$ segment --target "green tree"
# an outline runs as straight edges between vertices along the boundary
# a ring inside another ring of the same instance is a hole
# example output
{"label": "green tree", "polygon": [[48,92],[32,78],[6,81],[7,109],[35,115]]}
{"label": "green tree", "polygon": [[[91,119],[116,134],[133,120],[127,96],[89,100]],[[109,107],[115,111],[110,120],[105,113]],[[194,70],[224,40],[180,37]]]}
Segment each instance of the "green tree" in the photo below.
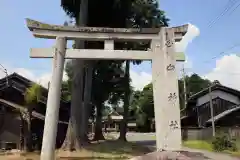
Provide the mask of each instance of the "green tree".
{"label": "green tree", "polygon": [[27,106],[27,112],[26,116],[27,122],[27,136],[25,141],[25,145],[27,146],[23,147],[28,151],[32,151],[32,132],[31,128],[32,124],[31,125],[32,117],[32,113],[35,106],[36,106],[42,95],[42,90],[41,86],[35,83],[34,83],[30,86],[32,87],[27,88],[24,95],[25,99],[25,102]]}
{"label": "green tree", "polygon": [[[129,8],[129,14],[127,19],[126,20],[126,26],[124,27],[131,28],[158,28],[164,26],[168,26],[168,22],[169,20],[165,15],[164,11],[159,10],[158,5],[158,1],[154,0],[145,1],[141,0],[134,0]],[[124,111],[123,120],[120,129],[120,135],[119,139],[124,140],[126,140],[127,122],[129,113],[129,102],[131,94],[130,89],[130,82],[129,71],[130,67],[126,67],[126,77],[124,77],[129,79],[124,81],[128,82],[125,85]],[[124,47],[122,48],[131,49],[146,50],[150,47],[150,43],[147,43],[139,42],[137,43],[126,43]],[[142,62],[140,61],[133,61],[133,64],[139,64]],[[130,61],[126,60],[126,66],[130,65]]]}
{"label": "green tree", "polygon": [[[185,78],[186,86],[186,90],[187,100],[191,95],[195,94],[200,91],[208,87],[211,83],[211,81],[210,80],[201,78],[198,74],[195,73],[190,76],[186,76]],[[183,83],[183,79],[180,79],[179,82],[179,94],[180,104],[180,108],[183,109],[184,105],[184,94]]]}
{"label": "green tree", "polygon": [[151,127],[150,129],[151,120],[154,119],[154,110],[153,95],[153,91],[152,82],[144,87],[142,91],[137,91],[133,92],[133,97],[131,101],[131,107],[130,107],[135,117],[137,124],[138,128],[145,132],[150,131]]}
{"label": "green tree", "polygon": [[[89,3],[88,10],[89,10],[87,24],[88,26],[101,27],[133,27],[137,28],[142,27],[159,27],[167,24],[168,20],[165,16],[164,12],[158,9],[158,4],[156,0],[148,1],[138,0],[130,1],[126,0],[118,1],[120,0],[110,1],[111,0],[105,1],[97,1],[91,0],[87,3]],[[80,7],[80,0],[76,1],[77,0],[61,0],[63,8],[69,16],[78,19],[80,10],[79,5]],[[120,43],[120,45],[116,44],[116,48],[139,49],[146,49],[149,45],[149,43],[128,43],[124,45]],[[124,122],[121,132],[126,134],[126,126],[127,118],[125,113],[123,124]],[[125,90],[127,94],[126,97],[129,96],[129,84],[125,86]],[[129,104],[126,99],[125,104],[126,102],[125,109],[127,113],[128,111],[127,104]],[[100,110],[98,113],[101,114]]]}
{"label": "green tree", "polygon": [[68,81],[64,81],[62,82],[61,97],[66,101],[70,101],[71,99],[71,93],[70,95],[71,91],[70,93],[71,89],[70,91],[71,87],[70,80],[66,80]]}
{"label": "green tree", "polygon": [[124,96],[124,101],[123,99],[124,103],[123,108],[124,108],[123,117],[122,123],[120,125],[120,134],[119,139],[125,141],[126,141],[127,124],[128,117],[129,111],[130,92],[130,71],[129,73],[130,69],[130,61],[128,60],[127,59],[125,69],[124,82],[123,81],[125,91]]}
{"label": "green tree", "polygon": [[[142,91],[133,91],[130,106],[130,110],[133,114],[135,117],[138,127],[144,131],[149,131],[150,129],[150,120],[154,118],[154,106],[153,93],[153,89],[152,82],[144,87]],[[192,95],[208,87],[211,83],[209,80],[201,78],[200,76],[194,73],[190,76],[186,76],[185,78],[187,91],[187,98]],[[179,89],[180,107],[183,108],[184,104],[184,98],[183,83],[183,79],[181,79],[177,82],[179,82]]]}
{"label": "green tree", "polygon": [[[124,94],[123,86],[122,75],[124,72],[122,66],[122,61],[110,61],[102,60],[104,61],[99,61],[95,63],[93,75],[93,89],[91,98],[92,100],[92,104],[89,110],[92,111],[91,117],[92,117],[96,116],[97,122],[95,126],[95,135],[94,139],[98,140],[103,138],[101,127],[102,127],[101,121],[102,115],[102,111],[105,107],[105,105],[104,104],[107,100],[109,104],[114,104],[118,103],[118,102]],[[64,82],[65,86],[71,87],[68,84],[72,83],[72,65],[70,60],[66,65],[65,70],[68,76],[68,82]],[[97,113],[98,114],[94,115],[95,107],[96,106]]]}
{"label": "green tree", "polygon": [[93,88],[98,88],[92,91],[92,100],[94,104],[96,104],[97,107],[95,131],[94,138],[95,140],[99,140],[104,138],[102,132],[102,109],[103,111],[105,105],[103,104],[107,101],[111,104],[116,104],[124,94],[123,95],[124,91],[122,88],[123,84],[121,76],[123,72],[122,69],[122,63],[121,61],[115,62],[117,61],[108,61],[102,60],[104,61],[98,61],[96,64],[93,76]]}

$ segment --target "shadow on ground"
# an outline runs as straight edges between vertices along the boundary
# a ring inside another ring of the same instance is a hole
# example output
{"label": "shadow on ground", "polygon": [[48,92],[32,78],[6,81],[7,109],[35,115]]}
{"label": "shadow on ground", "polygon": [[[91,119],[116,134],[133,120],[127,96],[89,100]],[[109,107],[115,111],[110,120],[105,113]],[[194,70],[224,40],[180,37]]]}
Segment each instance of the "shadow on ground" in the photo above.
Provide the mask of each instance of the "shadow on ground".
{"label": "shadow on ground", "polygon": [[[133,157],[142,156],[146,157],[147,160],[151,160],[151,155],[150,157],[146,155],[144,155],[149,153],[153,155],[155,154],[150,153],[155,150],[155,141],[144,141],[124,142],[111,140],[111,141],[94,142],[85,147],[81,151],[77,152],[67,152],[60,150],[56,152],[58,157],[57,160],[89,160],[94,159],[103,160],[114,159],[118,160],[123,159],[128,159]],[[204,160],[211,159],[198,152],[180,151],[181,154],[191,159],[198,160]],[[13,160],[38,160],[39,158],[39,153],[27,153],[22,155],[16,159],[13,158]],[[6,156],[8,157],[2,156],[4,157],[0,157],[1,160],[9,159],[10,157]],[[154,152],[158,154],[161,154],[161,152]]]}
{"label": "shadow on ground", "polygon": [[[113,158],[109,157],[64,157],[66,158],[62,157],[61,158],[57,158],[57,160],[91,160],[95,159],[100,160],[112,160]],[[119,157],[120,158],[115,157],[114,158],[114,159],[119,160],[117,159],[121,160],[120,159],[122,160],[126,158],[127,157],[121,157],[123,158]]]}
{"label": "shadow on ground", "polygon": [[206,160],[211,158],[204,156],[204,154],[199,152],[193,152],[185,151],[181,151],[179,152],[187,157],[192,159],[193,158],[195,159],[193,160],[197,159],[195,160]]}
{"label": "shadow on ground", "polygon": [[148,153],[152,151],[147,147],[143,145],[139,145],[138,143],[134,142],[123,142],[116,140],[107,140],[109,141],[94,142],[90,144],[87,146],[85,146],[83,150],[79,152],[74,152],[67,154],[59,154],[58,159],[58,160],[62,160],[67,159],[69,160],[86,159],[128,159],[132,157],[139,156],[140,156]]}
{"label": "shadow on ground", "polygon": [[90,151],[104,153],[109,153],[113,154],[122,155],[126,154],[133,155],[133,156],[145,154],[151,152],[151,150],[147,147],[143,145],[141,145],[137,142],[122,142],[117,140],[113,140],[111,141],[106,141],[98,143],[93,143],[85,148],[86,149]]}
{"label": "shadow on ground", "polygon": [[[197,160],[206,160],[211,158],[204,156],[204,154],[199,152],[194,152],[184,151],[180,151],[178,152],[185,156],[192,159]],[[144,146],[148,147],[150,151],[154,151],[156,148],[156,141],[154,140],[149,140],[145,141],[135,141],[131,143],[135,143],[135,144]]]}

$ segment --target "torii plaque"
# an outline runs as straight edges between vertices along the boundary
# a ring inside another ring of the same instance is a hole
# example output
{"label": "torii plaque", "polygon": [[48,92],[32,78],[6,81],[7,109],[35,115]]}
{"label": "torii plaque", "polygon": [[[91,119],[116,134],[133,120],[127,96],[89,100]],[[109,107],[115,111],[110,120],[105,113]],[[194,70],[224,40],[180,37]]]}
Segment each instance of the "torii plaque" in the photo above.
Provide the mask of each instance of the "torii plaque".
{"label": "torii plaque", "polygon": [[[60,91],[64,65],[64,59],[71,59],[75,58],[88,59],[117,59],[140,60],[152,60],[152,66],[154,101],[154,105],[156,132],[157,150],[181,150],[181,144],[180,110],[178,92],[178,82],[176,69],[175,65],[177,61],[184,61],[185,57],[183,53],[176,53],[174,48],[175,42],[179,42],[186,33],[188,29],[188,25],[169,28],[165,27],[159,28],[143,28],[139,29],[129,28],[108,28],[86,27],[52,25],[43,23],[29,19],[27,19],[27,26],[36,38],[43,38],[56,39],[56,46],[53,48],[48,48],[44,49],[40,48],[33,48],[30,53],[30,57],[35,58],[54,58],[53,73],[52,72],[51,84],[48,95],[45,123],[41,155],[41,160],[50,160],[54,158],[54,154],[57,128],[60,98]],[[151,48],[147,51],[125,50],[114,50],[114,41],[151,41]],[[76,39],[100,41],[104,41],[104,49],[66,49],[66,44],[67,40],[74,40]]]}

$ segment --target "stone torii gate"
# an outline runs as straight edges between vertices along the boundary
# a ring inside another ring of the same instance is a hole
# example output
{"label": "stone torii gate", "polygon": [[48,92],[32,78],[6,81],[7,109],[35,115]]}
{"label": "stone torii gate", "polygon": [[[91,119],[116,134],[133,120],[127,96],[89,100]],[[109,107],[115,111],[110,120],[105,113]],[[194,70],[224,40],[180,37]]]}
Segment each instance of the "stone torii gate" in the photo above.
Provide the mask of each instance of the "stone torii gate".
{"label": "stone torii gate", "polygon": [[[60,98],[60,93],[64,64],[64,59],[73,59],[77,58],[86,59],[95,59],[148,60],[152,60],[152,68],[154,103],[157,149],[175,151],[181,149],[181,137],[180,114],[177,72],[175,67],[176,61],[184,61],[185,57],[183,53],[175,53],[175,42],[179,42],[186,33],[188,29],[188,25],[169,28],[165,27],[159,28],[142,28],[138,29],[134,28],[106,28],[84,27],[53,25],[43,23],[29,19],[27,19],[27,25],[29,29],[35,37],[40,38],[56,39],[56,46],[52,48],[31,48],[30,57],[35,58],[53,58],[53,68],[50,88],[48,94],[47,106],[41,155],[41,160],[49,160],[54,159],[54,155],[58,118]],[[151,45],[150,49],[146,51],[130,50],[114,50],[114,41],[151,41]],[[98,41],[104,41],[104,49],[66,49],[67,40],[74,40],[76,39]]]}

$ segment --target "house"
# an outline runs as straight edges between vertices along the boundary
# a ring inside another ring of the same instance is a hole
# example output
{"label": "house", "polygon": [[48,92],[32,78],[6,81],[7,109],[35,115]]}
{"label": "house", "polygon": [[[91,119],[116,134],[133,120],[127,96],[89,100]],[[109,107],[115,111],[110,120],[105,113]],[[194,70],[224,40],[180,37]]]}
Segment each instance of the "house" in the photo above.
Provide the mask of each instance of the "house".
{"label": "house", "polygon": [[206,88],[199,92],[191,96],[188,100],[188,104],[186,108],[181,112],[181,121],[182,127],[206,127],[211,126],[212,120],[210,104],[210,97],[212,98],[213,110],[213,118],[216,126],[223,126],[227,127],[238,126],[240,125],[240,115],[239,117],[240,109],[240,91],[224,86],[218,83],[214,84],[211,88],[211,97],[209,92],[209,88]]}
{"label": "house", "polygon": [[[29,87],[34,83],[28,79],[16,73],[14,73],[4,78],[0,79],[0,140],[1,148],[7,144],[11,144],[11,148],[15,148],[19,149],[22,147],[21,132],[23,122],[22,121],[27,110],[25,103],[24,96],[25,91]],[[42,140],[46,107],[47,98],[48,90],[42,86],[42,96],[37,104],[35,105],[33,110],[31,124],[32,122],[32,133],[37,141],[35,141],[37,148],[40,149]],[[60,105],[59,120],[59,124],[56,145],[58,148],[63,142],[67,128],[68,121],[69,117],[69,113],[70,103],[62,99],[61,100]]]}

